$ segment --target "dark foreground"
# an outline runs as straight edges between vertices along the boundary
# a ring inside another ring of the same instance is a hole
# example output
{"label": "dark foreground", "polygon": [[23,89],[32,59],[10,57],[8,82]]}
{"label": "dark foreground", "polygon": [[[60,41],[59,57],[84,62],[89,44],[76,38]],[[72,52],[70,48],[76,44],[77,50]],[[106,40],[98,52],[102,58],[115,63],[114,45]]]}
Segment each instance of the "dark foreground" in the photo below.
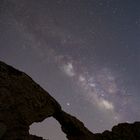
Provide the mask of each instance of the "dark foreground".
{"label": "dark foreground", "polygon": [[54,117],[61,125],[62,130],[66,135],[68,140],[140,140],[140,122],[136,122],[133,124],[123,123],[113,127],[111,133],[110,131],[106,131],[101,134],[95,134],[91,132],[85,127],[83,123],[76,118],[64,112],[58,102],[36,83],[32,80],[29,76],[22,72],[17,70],[10,66],[0,61],[0,140],[43,140],[43,138],[35,136],[29,134],[29,126],[34,122],[40,122],[49,117]]}

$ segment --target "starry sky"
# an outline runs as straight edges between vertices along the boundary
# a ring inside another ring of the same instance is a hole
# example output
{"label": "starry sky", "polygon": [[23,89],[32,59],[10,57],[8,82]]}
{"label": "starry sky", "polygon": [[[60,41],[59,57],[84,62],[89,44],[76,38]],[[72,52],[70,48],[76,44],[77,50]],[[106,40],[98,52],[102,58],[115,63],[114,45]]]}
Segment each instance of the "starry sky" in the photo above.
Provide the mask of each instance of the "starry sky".
{"label": "starry sky", "polygon": [[[102,132],[106,129],[110,130],[112,126],[122,122],[129,122],[140,121],[140,45],[140,0],[0,0],[0,60],[5,62],[25,72],[29,75],[55,98],[61,105],[64,110],[80,119],[93,133]],[[43,121],[42,123],[34,124],[30,127],[30,133],[42,136],[47,139],[52,140],[66,140],[65,136],[61,131],[60,126],[52,117]]]}

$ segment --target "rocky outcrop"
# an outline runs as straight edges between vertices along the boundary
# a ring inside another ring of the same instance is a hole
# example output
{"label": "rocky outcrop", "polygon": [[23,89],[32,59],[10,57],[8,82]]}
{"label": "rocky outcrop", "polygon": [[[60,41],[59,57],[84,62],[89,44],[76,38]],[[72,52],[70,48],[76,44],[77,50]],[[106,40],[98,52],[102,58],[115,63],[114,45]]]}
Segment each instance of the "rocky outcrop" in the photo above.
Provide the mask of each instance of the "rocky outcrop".
{"label": "rocky outcrop", "polygon": [[58,115],[57,113],[54,117],[58,120],[62,127],[63,132],[68,135],[67,136],[68,140],[139,140],[140,138],[140,122],[136,122],[133,124],[123,123],[113,127],[112,130],[113,131],[105,131],[101,134],[94,134],[90,132],[87,128],[85,128],[83,123],[76,118],[62,111]]}
{"label": "rocky outcrop", "polygon": [[113,127],[112,131],[106,131],[101,134],[94,134],[87,129],[81,121],[74,117],[68,114],[62,110],[58,102],[36,83],[32,80],[29,76],[22,72],[17,70],[10,66],[0,61],[0,140],[43,140],[43,138],[35,136],[29,134],[29,126],[34,122],[40,122],[49,117],[54,117],[61,125],[62,130],[66,135],[69,140],[140,140],[140,122],[136,122],[133,124],[124,123],[117,126]]}
{"label": "rocky outcrop", "polygon": [[0,62],[0,128],[0,137],[3,137],[3,140],[11,140],[20,139],[18,140],[30,139],[34,137],[32,136],[29,137],[29,126],[34,122],[40,122],[44,120],[46,118],[51,116],[55,113],[61,109],[60,105],[44,90],[37,84],[28,76],[24,73],[19,71],[8,65],[2,62]]}
{"label": "rocky outcrop", "polygon": [[72,116],[63,111],[60,111],[60,112],[53,115],[53,116],[61,125],[62,130],[66,135],[68,139],[69,140],[93,140],[94,136],[94,134],[89,131],[84,125],[84,124],[75,117]]}
{"label": "rocky outcrop", "polygon": [[105,131],[101,134],[96,134],[95,140],[139,140],[140,138],[140,122],[136,122],[133,124],[123,123],[113,127],[112,130],[113,131]]}

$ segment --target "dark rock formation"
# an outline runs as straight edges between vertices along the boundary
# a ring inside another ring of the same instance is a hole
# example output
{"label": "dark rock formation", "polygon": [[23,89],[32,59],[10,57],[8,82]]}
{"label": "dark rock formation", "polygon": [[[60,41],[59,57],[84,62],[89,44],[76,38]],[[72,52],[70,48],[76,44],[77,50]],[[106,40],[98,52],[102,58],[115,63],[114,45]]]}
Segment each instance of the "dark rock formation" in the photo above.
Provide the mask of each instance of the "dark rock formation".
{"label": "dark rock formation", "polygon": [[96,136],[95,140],[139,140],[140,138],[140,122],[136,122],[133,124],[123,123],[113,127],[111,132],[109,131],[105,131],[101,134],[96,134]]}
{"label": "dark rock formation", "polygon": [[[24,73],[17,70],[9,66],[2,62],[0,62],[0,128],[0,136],[3,137],[3,140],[11,140],[20,139],[18,140],[30,139],[34,137],[32,136],[29,137],[29,126],[34,122],[38,122],[42,121],[46,118],[51,116],[58,111],[62,109],[61,108],[59,104],[45,91],[28,76]],[[2,133],[7,132],[4,134]]]}
{"label": "dark rock formation", "polygon": [[40,122],[49,117],[53,117],[61,124],[62,130],[66,135],[69,140],[140,140],[140,122],[135,122],[134,124],[130,124],[124,123],[114,127],[111,132],[106,131],[101,134],[93,134],[85,127],[83,123],[76,118],[64,112],[61,107],[54,98],[49,95],[49,93],[44,90],[28,76],[24,73],[19,71],[8,65],[0,61],[0,140],[44,140],[40,137],[34,136],[29,134],[29,126],[34,122]]}
{"label": "dark rock formation", "polygon": [[85,127],[83,123],[76,118],[68,114],[63,111],[60,111],[60,112],[53,115],[53,116],[61,125],[62,130],[67,136],[68,140],[91,140],[91,139],[93,140],[94,136],[93,133],[92,133]]}

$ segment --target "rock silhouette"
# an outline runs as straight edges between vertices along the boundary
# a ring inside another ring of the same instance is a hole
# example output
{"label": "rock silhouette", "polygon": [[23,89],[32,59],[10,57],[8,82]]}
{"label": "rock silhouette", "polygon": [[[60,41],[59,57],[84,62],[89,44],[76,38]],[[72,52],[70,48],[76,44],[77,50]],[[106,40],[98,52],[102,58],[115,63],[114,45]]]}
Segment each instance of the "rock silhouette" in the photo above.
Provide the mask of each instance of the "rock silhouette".
{"label": "rock silhouette", "polygon": [[57,101],[36,83],[26,74],[0,61],[0,140],[43,140],[43,138],[35,136],[29,134],[29,126],[34,122],[40,122],[49,117],[54,117],[61,125],[62,130],[66,135],[68,140],[140,140],[140,122],[136,122],[133,124],[124,123],[117,126],[113,127],[111,133],[110,131],[106,131],[101,134],[94,134],[87,129],[81,121],[67,113],[63,111],[61,107]]}

